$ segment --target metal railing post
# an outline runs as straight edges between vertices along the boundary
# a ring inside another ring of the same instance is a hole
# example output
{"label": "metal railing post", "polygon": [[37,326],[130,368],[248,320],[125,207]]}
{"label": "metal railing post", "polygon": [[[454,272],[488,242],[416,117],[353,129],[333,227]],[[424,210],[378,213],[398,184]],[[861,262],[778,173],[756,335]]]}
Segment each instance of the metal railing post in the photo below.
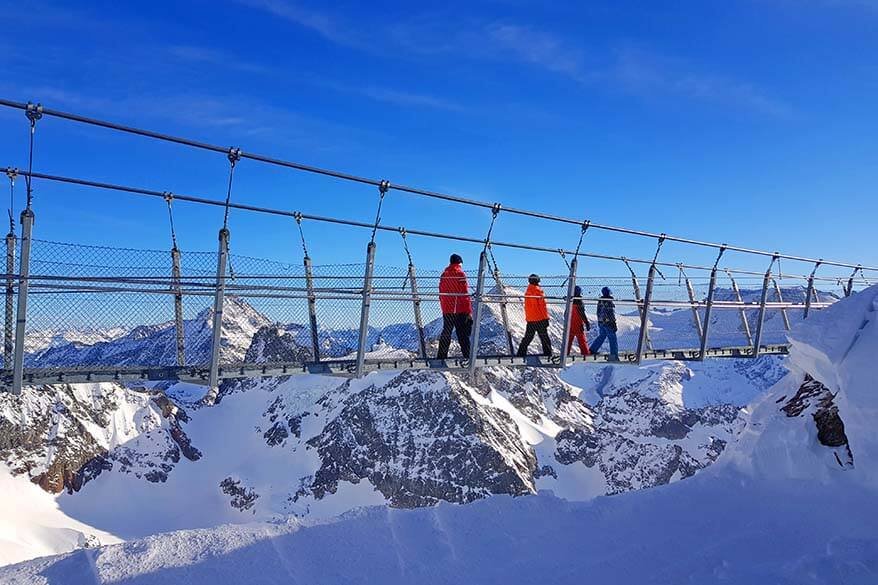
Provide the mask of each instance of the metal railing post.
{"label": "metal railing post", "polygon": [[408,268],[408,277],[412,293],[413,309],[415,321],[418,337],[420,357],[427,360],[427,349],[425,333],[421,309],[421,301],[418,288],[416,274],[416,269],[413,263],[409,263]]}
{"label": "metal railing post", "polygon": [[373,284],[374,263],[376,244],[372,240],[367,247],[366,264],[362,296],[362,301],[355,374],[357,378],[362,377],[364,370],[366,347],[368,336],[368,324]]}
{"label": "metal railing post", "polygon": [[485,274],[487,267],[487,253],[484,249],[480,256],[479,267],[474,302],[475,300],[475,304],[473,314],[473,323],[471,335],[469,363],[469,377],[471,383],[475,378],[476,361],[477,361],[480,338],[480,330],[485,278]]}
{"label": "metal railing post", "polygon": [[15,266],[15,255],[16,237],[14,233],[10,231],[6,238],[6,286],[5,309],[4,334],[4,369],[10,369],[13,362],[14,342],[15,296],[15,284],[14,280]]}
{"label": "metal railing post", "polygon": [[700,340],[703,336],[703,327],[697,305],[694,289],[690,279],[687,276],[684,278],[690,303],[693,319],[697,334]]}
{"label": "metal railing post", "polygon": [[742,328],[746,337],[748,346],[753,344],[753,340],[749,323],[746,312],[746,310],[743,305],[743,298],[738,285],[731,272],[726,269],[731,283],[733,292],[735,295],[736,301],[741,305],[739,309],[742,324]]}
{"label": "metal railing post", "polygon": [[21,253],[19,263],[19,280],[16,325],[14,343],[13,370],[13,394],[20,394],[23,386],[23,376],[25,333],[27,310],[27,302],[29,282],[29,265],[32,240],[32,230],[35,217],[33,211],[28,207],[21,214],[22,235],[21,240]]}
{"label": "metal railing post", "polygon": [[774,256],[770,265],[764,276],[759,309],[757,317],[756,330],[753,343],[753,347],[752,358],[758,357],[761,347],[761,341],[763,332],[765,313],[769,287],[772,277],[771,272],[774,263],[777,259],[777,256]]}
{"label": "metal railing post", "polygon": [[[626,259],[623,259],[624,264],[625,263],[631,274],[632,285],[636,304],[640,313],[641,320],[643,319],[642,302],[642,296],[640,287],[637,276]],[[646,347],[650,349],[652,348],[651,339],[648,330],[646,336]]]}
{"label": "metal railing post", "polygon": [[711,272],[708,293],[706,303],[703,325],[701,333],[699,360],[704,361],[708,342],[708,337],[712,308],[714,301],[717,277],[717,269],[715,266]]}
{"label": "metal railing post", "polygon": [[636,362],[639,364],[642,360],[643,353],[647,343],[649,318],[648,316],[653,290],[655,274],[656,269],[654,264],[650,266],[648,275],[646,291],[642,307],[641,316],[641,324],[636,352]]}
{"label": "metal railing post", "polygon": [[503,325],[507,340],[509,355],[515,355],[515,350],[513,336],[509,325],[508,308],[508,302],[506,296],[506,290],[499,269],[495,263],[493,275],[498,291],[501,296],[500,308],[502,325]]}
{"label": "metal railing post", "polygon": [[[784,325],[786,331],[791,331],[791,324],[787,309],[784,307],[781,308],[781,313]],[[781,289],[776,279],[772,278],[774,288],[779,304],[784,302]]]}
{"label": "metal railing post", "polygon": [[809,315],[811,307],[812,299],[814,295],[814,276],[813,274],[809,276],[805,296],[805,305],[804,310],[803,319],[806,319]]}
{"label": "metal railing post", "polygon": [[313,356],[315,363],[320,361],[320,353],[318,323],[316,308],[316,297],[314,289],[312,263],[310,257],[306,255],[303,261],[304,265],[308,303],[309,319]]}
{"label": "metal railing post", "polygon": [[185,334],[183,318],[183,298],[181,286],[181,261],[180,252],[176,245],[171,249],[172,267],[172,282],[174,293],[174,310],[176,342],[176,361],[178,366],[185,366]]}
{"label": "metal railing post", "polygon": [[226,270],[228,262],[228,250],[230,231],[225,227],[219,230],[218,241],[219,239],[214,305],[214,311],[212,323],[211,356],[210,360],[208,384],[209,388],[205,398],[206,404],[213,404],[218,394],[219,376],[219,365],[221,354],[221,342],[223,309],[226,277]]}
{"label": "metal railing post", "polygon": [[560,352],[560,364],[562,368],[566,366],[568,354],[570,330],[571,325],[573,301],[576,282],[577,268],[578,260],[575,256],[570,263],[570,271],[568,279],[568,284],[565,302],[564,321]]}

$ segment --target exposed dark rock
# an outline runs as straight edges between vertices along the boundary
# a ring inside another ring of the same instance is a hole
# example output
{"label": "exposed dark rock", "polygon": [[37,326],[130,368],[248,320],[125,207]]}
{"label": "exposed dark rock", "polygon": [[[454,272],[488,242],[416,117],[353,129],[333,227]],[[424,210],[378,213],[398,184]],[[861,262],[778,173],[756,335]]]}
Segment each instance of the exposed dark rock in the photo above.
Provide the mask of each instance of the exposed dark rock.
{"label": "exposed dark rock", "polygon": [[834,400],[835,396],[824,384],[814,378],[810,374],[806,374],[804,381],[796,393],[781,409],[789,417],[798,417],[809,411],[817,428],[817,437],[820,444],[836,449],[835,458],[842,468],[853,467],[853,455],[844,428],[844,424]]}
{"label": "exposed dark rock", "polygon": [[341,480],[356,483],[367,478],[395,507],[414,507],[434,504],[440,500],[463,503],[493,494],[525,494],[534,492],[533,474],[537,466],[534,452],[522,444],[517,426],[505,413],[480,406],[453,375],[440,376],[427,372],[404,372],[382,388],[371,387],[350,396],[348,385],[321,400],[326,406],[342,396],[338,413],[308,445],[318,450],[322,462],[309,489],[316,499],[336,491]]}
{"label": "exposed dark rock", "polygon": [[588,467],[597,466],[606,479],[608,494],[615,494],[669,483],[676,473],[681,478],[689,477],[705,466],[676,444],[659,445],[648,443],[641,443],[611,432],[600,429],[596,431],[576,430],[564,430],[557,437],[556,459],[566,465],[580,462]]}
{"label": "exposed dark rock", "polygon": [[274,425],[265,432],[263,436],[266,440],[266,443],[270,446],[276,446],[282,444],[289,436],[286,426],[281,422],[279,421],[274,423]]}
{"label": "exposed dark rock", "polygon": [[245,511],[253,507],[259,496],[254,489],[242,487],[240,480],[236,480],[231,477],[227,477],[219,484],[221,489],[224,494],[231,496],[230,504],[232,507],[241,511]]}
{"label": "exposed dark rock", "polygon": [[538,479],[542,477],[551,477],[557,479],[558,477],[556,472],[552,466],[548,465],[544,465],[537,468],[534,473],[534,478]]}
{"label": "exposed dark rock", "polygon": [[[190,460],[197,460],[202,454],[191,445],[179,422],[188,420],[187,414],[164,395],[147,396],[144,391],[127,390],[118,385],[108,384],[90,388],[87,395],[69,385],[49,385],[38,388],[27,388],[21,396],[1,395],[0,400],[8,403],[5,416],[0,416],[0,460],[6,462],[13,474],[27,474],[34,483],[50,493],[76,492],[103,472],[112,470],[117,462],[119,472],[134,474],[152,481],[161,481],[160,476],[171,470],[182,454]],[[107,429],[112,427],[115,414],[126,403],[136,402],[142,413],[140,422],[144,436],[154,432],[156,439],[150,443],[156,450],[143,454],[123,444],[109,453],[104,446],[106,439],[92,434],[92,428]],[[151,473],[162,468],[162,473]]]}

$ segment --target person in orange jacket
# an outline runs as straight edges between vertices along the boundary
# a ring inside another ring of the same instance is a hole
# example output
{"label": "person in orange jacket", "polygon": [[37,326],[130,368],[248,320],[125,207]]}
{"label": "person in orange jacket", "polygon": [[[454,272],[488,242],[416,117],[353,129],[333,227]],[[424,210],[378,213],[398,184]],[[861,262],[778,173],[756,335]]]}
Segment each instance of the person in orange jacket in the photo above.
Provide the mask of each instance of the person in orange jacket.
{"label": "person in orange jacket", "polygon": [[540,279],[538,275],[532,273],[529,277],[529,285],[525,293],[525,315],[527,323],[526,330],[517,352],[517,356],[525,356],[529,345],[537,333],[540,339],[544,356],[552,356],[551,342],[548,334],[549,318],[544,292],[539,285]]}
{"label": "person in orange jacket", "polygon": [[582,298],[582,290],[580,286],[575,286],[574,291],[574,298],[572,304],[572,308],[570,328],[568,339],[568,355],[572,349],[574,337],[577,340],[583,357],[590,355],[590,351],[585,332],[591,330],[591,326],[584,309]]}

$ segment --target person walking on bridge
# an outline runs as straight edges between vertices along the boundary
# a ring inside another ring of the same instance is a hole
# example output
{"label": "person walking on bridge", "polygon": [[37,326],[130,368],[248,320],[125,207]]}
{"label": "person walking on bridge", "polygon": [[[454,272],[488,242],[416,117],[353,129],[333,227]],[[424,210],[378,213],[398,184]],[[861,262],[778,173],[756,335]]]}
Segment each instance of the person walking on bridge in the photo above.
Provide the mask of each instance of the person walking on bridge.
{"label": "person walking on bridge", "polygon": [[590,351],[585,332],[591,330],[591,325],[585,312],[582,297],[582,290],[580,286],[575,286],[574,291],[574,296],[572,304],[572,308],[570,328],[568,339],[568,355],[572,349],[574,339],[577,340],[581,352],[584,357],[590,355]]}
{"label": "person walking on bridge", "polygon": [[543,356],[552,356],[551,342],[548,334],[549,318],[544,292],[540,285],[540,277],[532,273],[529,277],[529,285],[525,293],[525,300],[524,305],[527,324],[525,333],[518,349],[517,355],[521,357],[525,356],[529,345],[537,333],[541,341]]}
{"label": "person walking on bridge", "polygon": [[615,312],[615,307],[611,290],[605,286],[601,290],[602,295],[597,305],[597,315],[599,331],[598,337],[594,340],[589,349],[592,354],[596,354],[603,344],[605,340],[609,340],[611,360],[618,360],[617,326]]}
{"label": "person walking on bridge", "polygon": [[437,359],[447,359],[450,345],[452,330],[456,333],[462,356],[468,359],[470,355],[470,337],[473,325],[472,306],[466,275],[462,268],[463,260],[459,254],[451,254],[449,265],[444,271],[440,278],[439,284],[440,304],[443,315],[443,328],[439,340]]}

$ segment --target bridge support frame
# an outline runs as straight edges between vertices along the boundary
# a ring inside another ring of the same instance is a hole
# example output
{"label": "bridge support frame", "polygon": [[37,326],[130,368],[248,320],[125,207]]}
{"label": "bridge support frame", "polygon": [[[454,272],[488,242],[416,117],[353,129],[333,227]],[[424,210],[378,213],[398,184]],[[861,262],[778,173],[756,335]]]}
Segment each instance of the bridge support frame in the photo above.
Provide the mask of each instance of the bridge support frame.
{"label": "bridge support frame", "polygon": [[[745,308],[742,306],[739,310],[743,331],[747,340],[747,344],[752,347],[753,343],[753,339]],[[743,304],[743,298],[739,287],[736,281],[729,271],[727,271],[731,284],[733,292],[738,303]]]}
{"label": "bridge support frame", "polygon": [[366,347],[368,336],[368,324],[373,286],[374,264],[376,245],[374,241],[370,241],[367,246],[366,263],[364,278],[362,297],[361,314],[358,341],[358,345],[355,369],[355,375],[358,379],[363,376],[364,371]]}
{"label": "bridge support frame", "polygon": [[[637,304],[641,320],[643,319],[642,302],[642,294],[637,276],[633,269],[630,265],[628,260],[623,258],[623,261],[631,274],[631,280],[636,304]],[[648,331],[647,330],[645,341],[647,349],[652,349],[652,342]]]}
{"label": "bridge support frame", "polygon": [[708,292],[705,309],[703,325],[701,331],[699,361],[704,361],[707,348],[711,315],[715,294],[717,278],[717,269],[715,266],[711,271]]}
{"label": "bridge support frame", "polygon": [[211,354],[208,378],[208,384],[209,388],[204,401],[208,404],[214,404],[219,390],[219,366],[221,351],[222,321],[226,279],[226,270],[228,262],[228,252],[230,231],[224,227],[219,230],[218,239],[218,250],[215,297],[214,302],[214,311],[212,324]]}
{"label": "bridge support frame", "polygon": [[772,272],[773,264],[779,258],[775,254],[769,267],[764,276],[759,308],[757,317],[756,330],[753,342],[753,348],[752,357],[758,357],[761,347],[761,341],[763,332],[765,315],[769,288],[772,278]]}
{"label": "bridge support frame", "polygon": [[[789,316],[787,309],[784,307],[780,309],[786,332],[791,330],[791,324]],[[776,279],[772,278],[773,285],[776,296],[779,303],[783,303],[784,301],[781,289]]]}
{"label": "bridge support frame", "polygon": [[636,352],[636,363],[641,363],[644,351],[648,342],[649,307],[651,302],[654,284],[656,268],[653,263],[650,267],[647,280],[647,286],[641,312],[641,324]]}
{"label": "bridge support frame", "polygon": [[506,334],[509,355],[515,355],[516,351],[512,334],[509,324],[508,309],[508,302],[506,298],[506,291],[499,268],[497,266],[495,261],[493,272],[493,277],[498,291],[501,296],[500,308],[502,325]]}
{"label": "bridge support frame", "polygon": [[312,262],[309,256],[305,255],[303,261],[305,274],[309,319],[313,356],[315,363],[320,361],[320,353],[319,334],[316,307],[316,296],[314,288]]}
{"label": "bridge support frame", "polygon": [[29,281],[29,265],[32,240],[32,231],[35,218],[32,208],[28,207],[21,214],[20,219],[22,227],[21,246],[21,252],[19,262],[19,280],[13,363],[13,379],[12,394],[21,394],[23,386],[23,362]]}
{"label": "bridge support frame", "polygon": [[14,344],[15,312],[15,285],[14,281],[15,265],[15,255],[16,237],[12,230],[6,235],[6,270],[7,276],[6,280],[5,301],[4,340],[4,368],[9,369],[13,361]]}
{"label": "bridge support frame", "polygon": [[562,368],[566,366],[569,349],[569,343],[572,315],[573,303],[577,272],[578,258],[574,256],[570,263],[570,270],[568,278],[568,284],[565,302],[564,323],[562,331],[562,335],[559,362]]}
{"label": "bridge support frame", "polygon": [[483,301],[485,278],[485,273],[487,269],[487,251],[483,250],[480,255],[479,267],[475,295],[475,304],[473,314],[473,323],[470,342],[470,352],[468,368],[469,379],[472,384],[475,380],[476,361],[480,339],[480,330]]}
{"label": "bridge support frame", "polygon": [[176,346],[176,360],[178,366],[185,366],[185,333],[183,317],[183,298],[181,286],[181,256],[180,251],[175,244],[171,251],[172,267],[172,284],[174,292],[174,311]]}
{"label": "bridge support frame", "polygon": [[703,338],[703,327],[700,315],[698,311],[698,305],[695,294],[694,288],[688,276],[684,276],[685,283],[693,317],[693,322],[699,339]]}
{"label": "bridge support frame", "polygon": [[419,354],[422,359],[427,359],[427,349],[425,333],[421,308],[421,301],[417,282],[416,269],[414,264],[410,262],[408,265],[408,278],[410,286],[412,292],[413,310],[418,337],[419,349]]}

